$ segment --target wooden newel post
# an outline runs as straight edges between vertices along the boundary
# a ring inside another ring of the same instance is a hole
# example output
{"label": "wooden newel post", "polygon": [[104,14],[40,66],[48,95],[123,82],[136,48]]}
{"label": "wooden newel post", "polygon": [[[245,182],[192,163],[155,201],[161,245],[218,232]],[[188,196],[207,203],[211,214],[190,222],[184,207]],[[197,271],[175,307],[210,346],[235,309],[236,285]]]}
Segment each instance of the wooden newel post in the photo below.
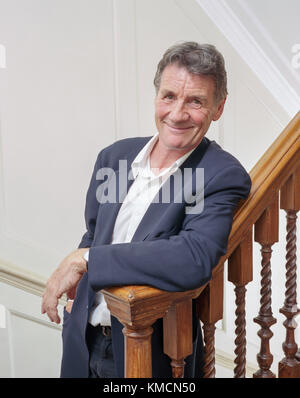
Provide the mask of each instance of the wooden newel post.
{"label": "wooden newel post", "polygon": [[123,329],[123,333],[125,337],[125,378],[152,378],[152,358],[151,337],[154,329],[150,326],[140,329],[136,329],[126,325]]}
{"label": "wooden newel post", "polygon": [[281,196],[280,207],[286,211],[287,223],[286,252],[286,288],[284,306],[279,310],[286,318],[284,325],[286,329],[286,339],[282,346],[286,356],[279,362],[278,375],[283,378],[292,377],[300,377],[300,363],[297,359],[297,346],[294,334],[297,324],[294,318],[300,311],[297,305],[297,282],[296,243],[296,229],[297,213],[300,209],[300,167],[287,181],[281,189]]}
{"label": "wooden newel post", "polygon": [[246,376],[246,317],[245,308],[246,284],[253,280],[252,271],[252,228],[247,234],[241,243],[228,259],[228,280],[232,282],[235,286],[236,300],[236,320],[235,322],[236,328],[235,332],[237,336],[235,340],[236,347],[235,352],[236,356],[235,361],[236,366],[234,370],[234,378],[242,378]]}
{"label": "wooden newel post", "polygon": [[193,349],[192,344],[192,299],[198,297],[204,287],[186,292],[167,292],[148,286],[125,286],[123,287],[113,287],[102,291],[111,314],[115,317],[123,324],[124,344],[125,354],[124,356],[125,378],[148,378],[152,377],[152,348],[151,341],[153,330],[152,326],[157,319],[164,318],[164,351],[172,360],[173,377],[183,377],[184,367],[184,358],[192,353]]}
{"label": "wooden newel post", "polygon": [[170,305],[170,294],[162,292],[150,287],[130,286],[128,287],[115,287],[103,291],[107,305],[112,315],[116,317],[123,325],[124,343],[124,366],[125,370],[124,374],[125,378],[152,378],[152,350],[151,339],[153,331],[152,325],[158,319],[163,317],[167,311]]}
{"label": "wooden newel post", "polygon": [[261,345],[259,354],[257,355],[257,359],[259,366],[259,370],[253,374],[253,377],[258,378],[274,378],[275,374],[270,370],[273,360],[273,356],[270,351],[269,341],[273,335],[272,331],[270,329],[271,326],[276,323],[276,319],[273,317],[271,305],[271,263],[272,245],[279,240],[279,204],[278,195],[277,194],[274,202],[266,209],[255,224],[255,241],[260,243],[262,256],[261,283],[261,296],[260,305],[261,303],[259,314],[253,321],[257,323],[262,327],[258,332],[258,335],[261,339]]}
{"label": "wooden newel post", "polygon": [[203,367],[204,374],[204,378],[215,378],[215,328],[215,323],[223,318],[223,302],[224,272],[224,267],[223,267],[215,274],[214,274],[212,279],[200,296],[197,299],[197,311],[198,317],[203,323],[204,340],[205,346],[204,369]]}

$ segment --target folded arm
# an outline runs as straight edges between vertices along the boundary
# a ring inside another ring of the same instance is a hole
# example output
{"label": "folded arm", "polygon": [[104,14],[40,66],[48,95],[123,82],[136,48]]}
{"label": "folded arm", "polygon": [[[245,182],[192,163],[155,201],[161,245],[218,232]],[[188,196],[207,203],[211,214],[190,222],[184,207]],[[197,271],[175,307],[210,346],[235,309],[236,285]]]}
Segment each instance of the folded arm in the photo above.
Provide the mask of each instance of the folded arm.
{"label": "folded arm", "polygon": [[207,184],[204,202],[204,210],[199,214],[190,214],[186,215],[178,233],[170,236],[166,234],[157,236],[150,234],[145,241],[108,245],[102,245],[89,249],[89,264],[88,279],[91,286],[95,291],[111,286],[126,285],[150,285],[163,290],[174,291],[182,291],[197,288],[206,283],[211,277],[212,269],[217,264],[220,257],[226,252],[228,239],[231,230],[234,212],[240,200],[247,197],[251,184],[249,177],[242,168],[233,167],[219,173]]}

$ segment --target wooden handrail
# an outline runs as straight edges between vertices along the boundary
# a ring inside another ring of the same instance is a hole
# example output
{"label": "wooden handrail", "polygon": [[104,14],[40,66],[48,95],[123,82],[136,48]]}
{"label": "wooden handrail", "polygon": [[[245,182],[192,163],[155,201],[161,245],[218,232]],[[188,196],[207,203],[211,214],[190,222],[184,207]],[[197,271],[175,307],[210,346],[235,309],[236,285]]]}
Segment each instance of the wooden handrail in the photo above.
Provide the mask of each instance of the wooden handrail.
{"label": "wooden handrail", "polygon": [[[169,292],[148,286],[133,286],[115,287],[109,288],[102,291],[109,302],[109,308],[112,313],[118,313],[118,317],[121,322],[131,326],[133,323],[137,326],[143,326],[146,319],[153,316],[153,308],[157,313],[158,315],[165,314],[166,310],[171,304],[173,302],[182,301],[189,297],[194,298],[200,295],[206,286],[202,286],[197,289],[184,292]],[[157,316],[157,319],[161,317],[163,316]],[[149,309],[150,313],[147,312]]]}
{"label": "wooden handrail", "polygon": [[218,270],[230,256],[259,217],[272,201],[276,193],[293,172],[300,166],[300,111],[297,114],[260,159],[249,173],[252,181],[252,186],[250,194],[247,200],[243,201],[238,208],[235,214],[231,233],[229,237],[227,252],[220,260],[213,272],[217,272]]}
{"label": "wooden handrail", "polygon": [[[220,273],[223,269],[225,261],[229,258],[229,273],[231,280],[236,286],[237,300],[243,301],[241,305],[237,303],[237,313],[243,323],[244,312],[243,314],[244,298],[240,295],[245,295],[245,286],[252,278],[252,228],[267,208],[272,205],[281,188],[295,171],[300,168],[300,111],[283,131],[257,163],[251,171],[252,186],[249,198],[241,203],[235,213],[231,234],[229,238],[227,252],[219,261],[212,274],[212,281],[198,289],[191,291],[176,293],[171,293],[147,286],[135,286],[115,287],[103,290],[104,295],[112,315],[116,316],[124,326],[125,345],[127,366],[125,363],[125,377],[151,377],[151,336],[152,330],[151,325],[159,318],[163,318],[171,307],[176,314],[176,307],[179,312],[183,302],[196,298],[211,286],[210,293],[204,295],[200,305],[210,305],[211,299],[214,295],[213,286],[220,286]],[[216,321],[220,319],[219,315],[223,307],[219,305],[215,315],[205,315],[208,327],[212,327]],[[133,353],[138,351],[146,353],[143,358],[139,357],[139,366],[135,366],[132,360]],[[174,366],[183,366],[183,359],[171,356]],[[245,273],[245,266],[238,265],[243,252],[248,262]],[[178,377],[184,373],[175,367],[172,373]],[[239,369],[241,376],[236,377],[244,377],[245,369]],[[211,368],[207,373],[214,374]],[[251,249],[251,257],[247,254]],[[178,327],[175,322],[172,327]],[[209,346],[213,340],[212,336]],[[244,355],[243,351],[240,355]]]}

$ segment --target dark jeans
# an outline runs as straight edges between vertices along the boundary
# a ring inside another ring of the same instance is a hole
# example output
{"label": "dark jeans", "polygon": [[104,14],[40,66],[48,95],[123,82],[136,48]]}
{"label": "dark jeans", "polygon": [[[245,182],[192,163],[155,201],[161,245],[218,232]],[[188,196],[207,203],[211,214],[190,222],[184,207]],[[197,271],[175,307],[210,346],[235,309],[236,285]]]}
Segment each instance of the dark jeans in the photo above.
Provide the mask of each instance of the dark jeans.
{"label": "dark jeans", "polygon": [[112,346],[112,341],[111,336],[103,336],[100,325],[95,327],[88,323],[86,335],[86,339],[89,351],[90,356],[89,367],[89,378],[116,378]]}

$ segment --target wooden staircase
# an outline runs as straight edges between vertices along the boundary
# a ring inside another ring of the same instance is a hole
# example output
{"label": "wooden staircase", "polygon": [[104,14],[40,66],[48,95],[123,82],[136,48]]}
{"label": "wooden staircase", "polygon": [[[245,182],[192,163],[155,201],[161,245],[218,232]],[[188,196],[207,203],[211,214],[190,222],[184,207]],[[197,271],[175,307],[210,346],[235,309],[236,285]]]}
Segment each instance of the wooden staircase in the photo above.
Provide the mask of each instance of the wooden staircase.
{"label": "wooden staircase", "polygon": [[235,362],[234,377],[241,378],[246,376],[246,286],[252,279],[253,239],[261,245],[261,291],[260,308],[254,320],[260,327],[258,334],[261,340],[261,346],[257,358],[259,370],[252,376],[258,378],[274,378],[274,374],[270,369],[273,359],[270,349],[270,340],[274,333],[269,329],[276,321],[272,314],[271,289],[271,261],[272,247],[279,239],[279,208],[285,211],[287,220],[286,249],[286,285],[285,300],[280,311],[286,318],[283,324],[286,330],[286,337],[283,343],[284,357],[278,364],[278,377],[300,377],[300,355],[295,339],[295,329],[297,325],[294,318],[300,311],[297,306],[296,266],[296,227],[297,213],[300,209],[300,111],[262,157],[251,171],[252,188],[248,199],[240,204],[235,214],[226,255],[222,257],[214,269],[211,281],[206,285],[192,291],[173,293],[163,291],[147,286],[134,286],[116,287],[103,290],[110,311],[124,325],[125,351],[125,377],[132,378],[152,377],[151,348],[152,325],[158,318],[163,318],[164,332],[164,351],[170,358],[170,364],[174,378],[184,377],[184,358],[192,353],[192,300],[196,298],[198,315],[203,326],[205,349],[205,362],[204,371],[206,379],[215,377],[215,325],[223,316],[224,266],[228,266],[228,280],[234,284],[236,297]]}

